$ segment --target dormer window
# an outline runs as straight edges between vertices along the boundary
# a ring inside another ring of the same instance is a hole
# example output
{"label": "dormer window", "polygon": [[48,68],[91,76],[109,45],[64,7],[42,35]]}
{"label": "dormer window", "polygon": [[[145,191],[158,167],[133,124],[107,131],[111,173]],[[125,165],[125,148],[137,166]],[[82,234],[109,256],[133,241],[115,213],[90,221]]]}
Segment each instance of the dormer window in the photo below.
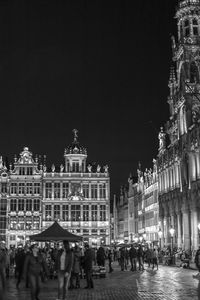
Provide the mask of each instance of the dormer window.
{"label": "dormer window", "polygon": [[197,19],[193,19],[192,23],[193,29],[193,35],[197,36],[198,34],[198,23]]}
{"label": "dormer window", "polygon": [[79,162],[73,162],[72,165],[72,172],[79,172]]}
{"label": "dormer window", "polygon": [[190,32],[189,25],[189,20],[186,19],[184,22],[184,28],[186,38],[188,35],[189,37]]}

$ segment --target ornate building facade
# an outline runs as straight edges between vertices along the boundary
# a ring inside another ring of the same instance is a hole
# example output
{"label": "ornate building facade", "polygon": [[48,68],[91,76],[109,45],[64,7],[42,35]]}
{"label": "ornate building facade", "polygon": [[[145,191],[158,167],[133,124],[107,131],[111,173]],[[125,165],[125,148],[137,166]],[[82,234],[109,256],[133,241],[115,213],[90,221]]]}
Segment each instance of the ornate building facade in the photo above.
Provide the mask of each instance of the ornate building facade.
{"label": "ornate building facade", "polygon": [[[173,239],[176,246],[191,251],[197,249],[199,244],[198,225],[200,221],[200,121],[200,4],[199,0],[185,0],[179,2],[175,17],[177,21],[178,31],[178,41],[172,36],[172,41],[173,61],[170,74],[169,85],[170,93],[168,100],[170,111],[170,117],[164,129],[162,127],[159,135],[160,147],[157,161],[158,173],[159,197],[159,213],[161,224],[161,230],[163,233],[162,244],[166,245],[170,243],[170,230],[171,226],[175,231]],[[168,144],[166,137],[170,137]]]}
{"label": "ornate building facade", "polygon": [[45,162],[41,163],[36,156],[35,160],[27,147],[22,151],[19,158],[15,158],[14,166],[10,165],[10,170],[8,171],[1,162],[0,169],[1,199],[0,203],[2,208],[0,218],[1,232],[1,238],[5,240],[8,247],[20,243],[25,244],[30,235],[37,233],[51,225],[54,220],[58,220],[61,225],[72,232],[82,235],[91,245],[110,244],[110,180],[107,166],[101,167],[99,165],[95,167],[87,164],[87,150],[79,144],[78,139],[77,130],[73,130],[74,138],[72,144],[64,150],[64,164],[60,165],[58,172],[53,164],[50,171],[48,171]]}

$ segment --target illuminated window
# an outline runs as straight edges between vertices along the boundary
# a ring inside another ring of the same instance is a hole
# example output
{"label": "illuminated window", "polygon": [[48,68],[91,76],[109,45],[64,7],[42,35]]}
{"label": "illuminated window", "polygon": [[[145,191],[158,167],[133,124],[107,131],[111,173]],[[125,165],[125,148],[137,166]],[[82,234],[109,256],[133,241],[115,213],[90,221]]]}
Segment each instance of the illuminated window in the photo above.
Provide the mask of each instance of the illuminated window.
{"label": "illuminated window", "polygon": [[24,167],[20,167],[19,170],[19,175],[25,175],[26,174],[25,169]]}
{"label": "illuminated window", "polygon": [[26,171],[26,175],[32,175],[33,173],[33,168],[31,167],[27,167]]}
{"label": "illuminated window", "polygon": [[12,194],[17,194],[17,183],[11,183],[11,187],[10,192]]}
{"label": "illuminated window", "polygon": [[60,183],[54,183],[54,197],[55,199],[60,198]]}
{"label": "illuminated window", "polygon": [[67,198],[68,197],[69,189],[69,183],[67,182],[63,182],[63,187],[62,191],[63,195],[62,194],[63,198]]}
{"label": "illuminated window", "polygon": [[81,216],[80,211],[80,205],[72,205],[71,208],[71,221],[80,221]]}
{"label": "illuminated window", "polygon": [[92,221],[97,221],[97,205],[92,205],[91,207]]}
{"label": "illuminated window", "polygon": [[33,183],[26,183],[26,194],[27,194],[31,195],[33,191],[32,184]]}
{"label": "illuminated window", "polygon": [[52,198],[52,183],[51,182],[47,182],[45,186],[45,192],[46,198]]}
{"label": "illuminated window", "polygon": [[97,199],[97,184],[92,184],[91,187],[91,198],[96,199]]}
{"label": "illuminated window", "polygon": [[24,217],[18,217],[18,221],[17,228],[19,230],[24,230],[25,225],[24,222]]}
{"label": "illuminated window", "polygon": [[100,205],[100,221],[106,221],[106,205]]}
{"label": "illuminated window", "polygon": [[83,190],[83,194],[84,198],[89,198],[89,184],[83,184],[82,188]]}
{"label": "illuminated window", "polygon": [[60,219],[60,205],[54,205],[54,219]]}
{"label": "illuminated window", "polygon": [[32,228],[32,217],[28,216],[26,218],[26,230],[31,230]]}
{"label": "illuminated window", "polygon": [[89,221],[89,205],[83,205],[83,221]]}
{"label": "illuminated window", "polygon": [[10,211],[12,211],[16,212],[17,208],[17,200],[15,199],[11,199],[10,202]]}
{"label": "illuminated window", "polygon": [[79,163],[80,162],[76,161],[72,163],[72,172],[79,172]]}
{"label": "illuminated window", "polygon": [[189,25],[189,20],[186,19],[184,22],[184,26],[185,34],[186,37],[189,36],[190,32]]}
{"label": "illuminated window", "polygon": [[69,210],[68,205],[63,205],[62,208],[63,217],[63,221],[68,221],[69,219]]}
{"label": "illuminated window", "polygon": [[48,221],[52,220],[52,206],[50,205],[45,205],[45,219]]}
{"label": "illuminated window", "polygon": [[100,199],[105,199],[106,197],[106,184],[104,183],[102,184],[100,184],[99,187],[99,193]]}
{"label": "illuminated window", "polygon": [[2,182],[1,185],[1,192],[3,193],[7,193],[7,183],[6,182]]}
{"label": "illuminated window", "polygon": [[34,194],[40,194],[40,183],[34,183]]}
{"label": "illuminated window", "polygon": [[33,207],[34,211],[39,211],[40,209],[40,200],[38,199],[34,199],[34,209]]}
{"label": "illuminated window", "polygon": [[39,229],[40,219],[39,217],[35,216],[34,215],[33,222],[33,229],[38,230]]}
{"label": "illuminated window", "polygon": [[25,183],[19,183],[18,193],[22,195],[23,194],[25,194]]}
{"label": "illuminated window", "polygon": [[18,199],[18,210],[20,211],[24,211],[25,206],[24,203],[24,199]]}
{"label": "illuminated window", "polygon": [[10,220],[10,228],[11,230],[16,229],[17,229],[17,221],[16,217],[11,217]]}
{"label": "illuminated window", "polygon": [[32,199],[26,199],[26,211],[32,211]]}
{"label": "illuminated window", "polygon": [[10,241],[15,241],[16,240],[16,236],[12,234],[10,236]]}
{"label": "illuminated window", "polygon": [[198,34],[198,23],[197,19],[193,19],[192,23],[193,31],[193,35],[197,36]]}

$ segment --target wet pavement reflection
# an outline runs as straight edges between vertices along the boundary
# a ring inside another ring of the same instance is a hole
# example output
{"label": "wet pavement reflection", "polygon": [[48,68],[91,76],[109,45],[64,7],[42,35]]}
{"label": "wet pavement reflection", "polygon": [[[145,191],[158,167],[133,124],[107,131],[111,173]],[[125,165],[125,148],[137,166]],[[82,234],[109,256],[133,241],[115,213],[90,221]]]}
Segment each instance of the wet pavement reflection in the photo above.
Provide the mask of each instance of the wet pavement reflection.
{"label": "wet pavement reflection", "polygon": [[[84,279],[81,280],[81,289],[73,290],[69,291],[68,299],[86,300],[91,299],[97,300],[104,299],[108,300],[113,299],[117,300],[121,299],[134,299],[138,300],[142,299],[173,300],[188,300],[192,299],[195,300],[200,299],[200,277],[195,277],[198,271],[167,266],[159,266],[159,270],[156,271],[146,267],[144,271],[131,272],[129,267],[127,271],[121,271],[117,263],[114,263],[114,273],[107,273],[106,278],[94,279],[95,287],[94,289],[88,290],[84,289],[85,283]],[[12,278],[7,282],[8,286],[8,290],[5,300],[30,300],[29,289],[24,288],[24,281],[18,291],[16,288],[16,283],[14,278]],[[57,295],[57,280],[49,280],[47,283],[43,284],[40,296],[40,300],[55,300]]]}

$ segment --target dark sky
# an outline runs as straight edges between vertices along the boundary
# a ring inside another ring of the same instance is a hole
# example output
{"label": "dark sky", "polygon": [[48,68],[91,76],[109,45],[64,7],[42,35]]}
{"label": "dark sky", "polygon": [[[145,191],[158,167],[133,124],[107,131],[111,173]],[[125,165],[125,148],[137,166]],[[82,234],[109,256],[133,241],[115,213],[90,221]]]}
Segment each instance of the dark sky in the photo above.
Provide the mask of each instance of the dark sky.
{"label": "dark sky", "polygon": [[79,142],[88,149],[88,162],[96,162],[102,165],[108,164],[111,178],[111,194],[118,192],[121,184],[126,183],[131,171],[135,175],[139,160],[143,169],[152,167],[152,159],[157,155],[158,143],[157,137],[160,126],[164,124],[169,116],[167,103],[169,70],[171,61],[171,46],[170,33],[176,34],[176,23],[174,19],[176,0],[148,0],[85,1],[77,0],[57,1],[38,1],[20,1],[0,1],[0,114],[1,118],[0,135],[0,154],[11,159],[27,145],[34,154],[46,154],[49,167],[53,163],[60,165],[63,161],[64,148],[72,142],[72,128],[79,129]]}

